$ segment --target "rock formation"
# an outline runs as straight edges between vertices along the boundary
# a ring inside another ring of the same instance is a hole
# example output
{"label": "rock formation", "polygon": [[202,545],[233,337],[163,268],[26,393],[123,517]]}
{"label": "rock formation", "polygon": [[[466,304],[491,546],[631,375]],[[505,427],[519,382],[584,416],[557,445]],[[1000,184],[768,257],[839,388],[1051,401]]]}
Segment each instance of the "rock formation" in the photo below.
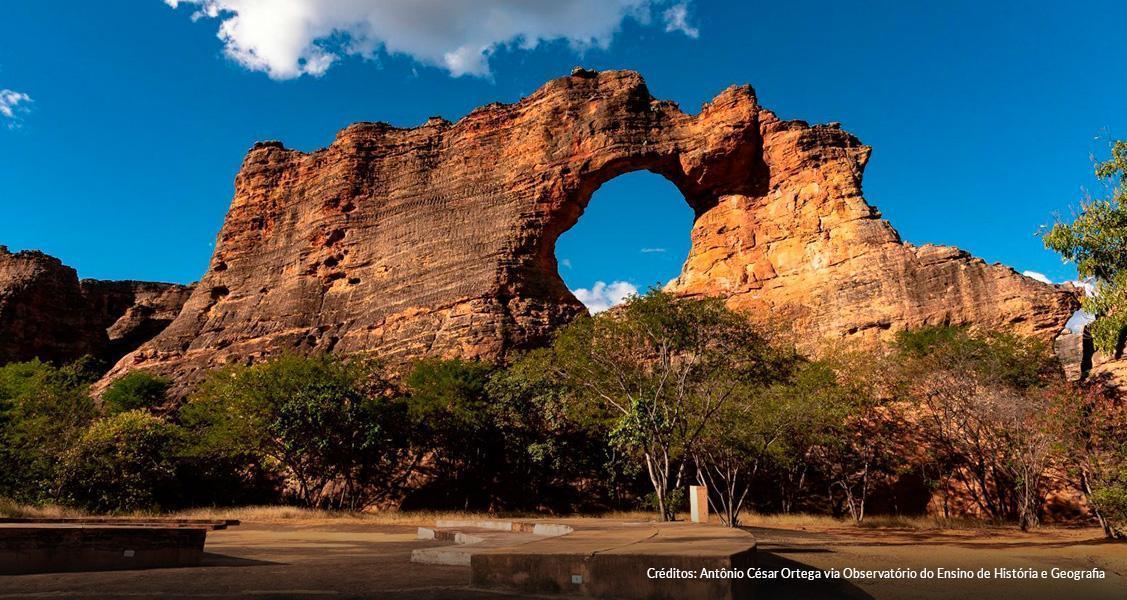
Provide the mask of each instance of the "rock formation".
{"label": "rock formation", "polygon": [[34,359],[62,363],[88,355],[113,363],[157,334],[175,318],[191,291],[190,287],[172,284],[124,281],[79,280],[74,269],[66,266],[58,259],[37,251],[10,252],[0,245],[0,363]]}
{"label": "rock formation", "polygon": [[781,120],[760,106],[751,87],[730,87],[692,116],[671,102],[653,99],[640,75],[628,71],[595,72],[577,69],[512,105],[485,105],[453,124],[437,117],[416,128],[402,129],[379,123],[358,123],[343,130],[329,147],[308,154],[287,149],[279,142],[258,143],[250,150],[235,181],[236,191],[208,271],[172,325],[117,365],[106,381],[138,367],[170,374],[186,386],[209,368],[288,350],[373,352],[392,360],[434,355],[503,359],[514,350],[544,342],[553,329],[584,311],[558,275],[554,251],[557,237],[576,223],[596,188],[616,176],[643,168],[664,176],[678,187],[696,214],[690,257],[670,289],[681,294],[721,296],[756,319],[776,319],[787,314],[809,347],[828,339],[878,340],[904,327],[944,323],[1012,327],[1025,334],[1054,338],[1078,304],[1072,291],[1037,282],[1000,265],[989,265],[954,248],[906,245],[861,195],[861,175],[871,150],[838,126]]}

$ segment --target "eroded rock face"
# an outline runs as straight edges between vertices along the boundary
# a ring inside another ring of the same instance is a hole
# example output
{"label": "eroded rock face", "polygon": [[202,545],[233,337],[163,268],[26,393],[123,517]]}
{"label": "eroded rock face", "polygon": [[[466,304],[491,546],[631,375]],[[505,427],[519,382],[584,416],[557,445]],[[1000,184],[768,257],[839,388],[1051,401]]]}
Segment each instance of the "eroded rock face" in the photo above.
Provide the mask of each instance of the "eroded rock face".
{"label": "eroded rock face", "polygon": [[10,252],[0,245],[0,363],[37,359],[64,364],[87,354],[113,363],[157,334],[174,319],[192,291],[190,287],[172,284],[126,281],[79,280],[74,269],[66,266],[58,259],[37,251]]}
{"label": "eroded rock face", "polygon": [[365,122],[345,128],[328,148],[306,154],[270,142],[255,145],[236,178],[236,191],[208,272],[173,323],[158,336],[121,361],[107,379],[137,367],[168,373],[187,386],[209,368],[288,350],[373,352],[391,360],[433,355],[503,359],[515,349],[542,343],[553,329],[585,311],[558,276],[554,252],[557,237],[577,222],[594,190],[624,172],[647,169],[672,180],[697,214],[690,259],[670,289],[683,294],[721,296],[756,319],[789,314],[810,346],[827,338],[878,339],[906,326],[943,323],[1011,326],[1023,333],[1054,337],[1077,306],[1074,293],[1023,277],[1007,267],[986,264],[954,248],[908,246],[861,196],[861,176],[870,149],[835,125],[815,126],[780,119],[759,105],[750,86],[728,88],[694,116],[652,97],[638,73],[578,71],[553,81],[515,105],[486,105],[453,124],[436,118],[412,130]]}
{"label": "eroded rock face", "polygon": [[109,281],[86,279],[81,282],[89,317],[106,333],[107,343],[104,354],[115,362],[157,335],[174,320],[191,294],[193,287],[174,284],[134,281]]}

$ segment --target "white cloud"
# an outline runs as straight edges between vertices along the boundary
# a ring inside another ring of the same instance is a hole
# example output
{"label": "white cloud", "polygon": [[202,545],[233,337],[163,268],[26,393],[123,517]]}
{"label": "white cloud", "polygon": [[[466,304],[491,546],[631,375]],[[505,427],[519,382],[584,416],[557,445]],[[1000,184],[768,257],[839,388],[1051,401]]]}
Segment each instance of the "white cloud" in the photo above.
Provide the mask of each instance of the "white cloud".
{"label": "white cloud", "polygon": [[[305,75],[321,76],[342,56],[353,55],[374,59],[382,52],[407,55],[422,63],[446,69],[453,75],[488,76],[490,55],[503,46],[530,50],[545,41],[565,40],[577,51],[595,47],[606,48],[624,20],[631,17],[641,23],[650,23],[652,12],[668,5],[669,0],[470,0],[451,2],[446,0],[163,0],[174,9],[184,4],[194,7],[193,20],[219,19],[218,37],[223,41],[226,55],[246,68],[264,72],[274,79],[289,79]],[[671,6],[662,13],[667,31],[680,31],[694,38],[699,33],[687,24],[688,7],[683,3]]]}
{"label": "white cloud", "polygon": [[1078,288],[1083,289],[1085,296],[1093,296],[1095,293],[1095,287],[1094,280],[1090,279],[1084,280],[1074,280],[1067,282]]}
{"label": "white cloud", "polygon": [[680,3],[666,9],[663,14],[666,32],[674,32],[679,31],[691,38],[695,39],[699,37],[699,29],[688,24],[688,7],[686,3]]}
{"label": "white cloud", "polygon": [[601,312],[621,303],[628,298],[638,294],[637,286],[625,281],[615,281],[609,284],[598,280],[590,289],[583,288],[571,290],[578,300],[585,305],[592,314]]}
{"label": "white cloud", "polygon": [[8,128],[18,127],[20,113],[24,113],[29,110],[26,105],[33,101],[28,94],[6,89],[0,89],[0,118],[8,120]]}
{"label": "white cloud", "polygon": [[1022,272],[1022,275],[1047,284],[1052,284],[1052,281],[1048,277],[1041,273],[1027,270]]}
{"label": "white cloud", "polygon": [[1094,320],[1094,316],[1087,312],[1080,310],[1075,313],[1065,324],[1065,329],[1072,333],[1081,333],[1086,325],[1090,323]]}
{"label": "white cloud", "polygon": [[639,252],[646,253],[663,253],[667,252],[667,248],[641,248]]}

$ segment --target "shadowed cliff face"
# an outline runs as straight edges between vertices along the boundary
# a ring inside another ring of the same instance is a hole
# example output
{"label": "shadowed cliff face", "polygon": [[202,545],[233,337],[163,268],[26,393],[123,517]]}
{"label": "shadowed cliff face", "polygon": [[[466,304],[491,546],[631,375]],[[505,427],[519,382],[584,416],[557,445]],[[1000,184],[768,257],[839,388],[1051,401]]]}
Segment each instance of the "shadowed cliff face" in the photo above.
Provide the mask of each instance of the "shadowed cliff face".
{"label": "shadowed cliff face", "polygon": [[113,363],[156,335],[175,318],[191,291],[190,287],[173,284],[126,281],[79,280],[74,269],[66,266],[57,258],[35,251],[12,253],[0,245],[0,364],[35,359],[59,363],[68,362],[87,355]]}
{"label": "shadowed cliff face", "polygon": [[330,147],[306,155],[273,142],[255,145],[236,178],[236,192],[207,273],[171,326],[120,362],[106,380],[140,367],[176,377],[182,391],[209,368],[286,351],[373,352],[392,361],[434,355],[504,360],[513,350],[545,342],[551,331],[584,311],[558,276],[553,247],[560,234],[575,224],[594,191],[607,180],[630,171],[648,169],[674,182],[696,214],[689,259],[670,289],[682,294],[722,296],[754,318],[787,314],[811,348],[825,338],[875,341],[909,325],[948,323],[1014,327],[1023,333],[1053,338],[1076,308],[1075,295],[949,248],[907,246],[861,195],[861,175],[870,150],[838,127],[782,121],[760,106],[749,86],[728,88],[693,117],[672,103],[653,99],[638,73],[578,71],[553,81],[517,104],[484,106],[454,124],[436,118],[413,130],[366,122],[345,128]]}

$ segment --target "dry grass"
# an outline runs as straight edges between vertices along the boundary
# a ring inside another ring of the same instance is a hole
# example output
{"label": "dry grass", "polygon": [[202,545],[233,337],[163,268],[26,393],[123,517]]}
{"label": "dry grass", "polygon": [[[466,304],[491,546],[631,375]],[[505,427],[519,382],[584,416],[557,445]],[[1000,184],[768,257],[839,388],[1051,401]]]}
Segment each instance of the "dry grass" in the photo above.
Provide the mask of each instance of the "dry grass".
{"label": "dry grass", "polygon": [[[359,512],[312,509],[289,506],[264,505],[257,506],[197,508],[169,513],[158,513],[139,511],[114,515],[124,517],[155,517],[210,519],[236,519],[248,522],[301,521],[353,521],[379,525],[429,525],[440,519],[541,519],[555,517],[572,517],[606,519],[629,522],[653,522],[657,516],[652,512],[636,511],[618,511],[594,514],[556,515],[522,512],[492,513],[457,511],[400,511],[392,510]],[[860,528],[870,530],[954,530],[1011,529],[1013,526],[1001,526],[974,519],[947,519],[929,516],[906,517],[877,515],[868,517],[858,527],[849,519],[813,514],[763,514],[746,512],[741,515],[741,526],[789,529],[817,529],[822,530]],[[30,506],[0,498],[0,517],[15,518],[75,518],[91,515],[79,509],[54,505]],[[677,515],[679,520],[688,520],[688,514]]]}
{"label": "dry grass", "polygon": [[4,498],[0,498],[0,517],[9,518],[71,518],[87,516],[85,512],[77,509],[55,505],[34,506],[21,504]]}
{"label": "dry grass", "polygon": [[766,527],[798,529],[808,528],[821,529],[835,529],[848,528],[904,530],[933,530],[956,529],[975,530],[991,528],[1010,528],[981,520],[965,518],[945,518],[937,516],[906,516],[880,515],[868,516],[858,526],[849,518],[837,518],[825,515],[798,513],[792,514],[771,514],[743,513],[741,517],[741,525]]}
{"label": "dry grass", "polygon": [[[553,517],[565,518],[570,517],[609,519],[624,521],[651,521],[655,519],[654,513],[637,511],[627,512],[620,511],[594,514],[556,515],[528,512],[498,512],[494,513],[461,511],[403,511],[391,510],[358,512],[350,511],[334,511],[282,506],[248,506],[227,508],[199,508],[173,513],[166,516],[184,518],[236,519],[246,521],[296,521],[351,520],[377,525],[431,525],[438,520],[528,519],[549,519]],[[688,519],[687,514],[682,517]]]}

